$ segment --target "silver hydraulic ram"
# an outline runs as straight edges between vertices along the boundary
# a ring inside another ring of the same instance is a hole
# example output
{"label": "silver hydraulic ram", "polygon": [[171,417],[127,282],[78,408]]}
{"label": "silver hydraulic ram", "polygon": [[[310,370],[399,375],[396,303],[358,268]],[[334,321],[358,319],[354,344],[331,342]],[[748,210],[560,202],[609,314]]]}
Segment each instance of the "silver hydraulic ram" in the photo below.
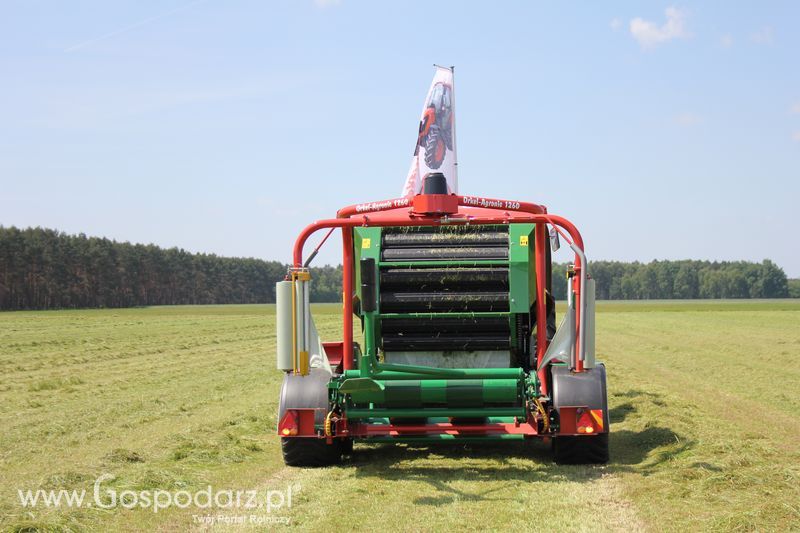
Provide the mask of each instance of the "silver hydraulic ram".
{"label": "silver hydraulic ram", "polygon": [[277,368],[282,371],[289,372],[294,369],[293,358],[293,340],[292,327],[293,319],[292,298],[293,286],[292,281],[286,281],[276,282],[276,333],[277,355]]}
{"label": "silver hydraulic ram", "polygon": [[[580,340],[578,357],[584,364],[585,369],[595,367],[595,281],[588,278],[588,262],[584,253],[576,244],[570,243],[572,250],[580,257],[581,265],[580,279],[581,295],[580,301],[581,307],[580,319],[578,335]],[[570,367],[575,367],[574,362]]]}

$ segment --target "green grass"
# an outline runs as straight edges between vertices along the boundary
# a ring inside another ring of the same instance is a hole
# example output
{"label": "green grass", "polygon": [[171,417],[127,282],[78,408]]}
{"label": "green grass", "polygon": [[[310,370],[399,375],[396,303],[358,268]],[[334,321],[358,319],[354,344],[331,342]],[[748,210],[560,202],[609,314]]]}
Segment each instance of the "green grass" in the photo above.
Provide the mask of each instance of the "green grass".
{"label": "green grass", "polygon": [[[0,313],[0,528],[11,530],[181,530],[201,527],[191,518],[204,510],[174,508],[156,513],[147,509],[49,508],[23,509],[18,503],[17,488],[90,489],[103,472],[116,476],[103,487],[138,490],[257,489],[261,491],[301,486],[290,510],[273,511],[301,528],[431,530],[454,529],[613,530],[800,530],[800,368],[800,301],[602,302],[598,305],[598,351],[608,368],[612,428],[610,464],[596,467],[563,467],[554,465],[544,444],[358,446],[353,458],[336,467],[310,471],[283,467],[274,430],[280,375],[274,368],[274,307],[266,306],[161,307],[144,309]],[[340,305],[316,306],[317,325],[324,338],[340,339]]]}

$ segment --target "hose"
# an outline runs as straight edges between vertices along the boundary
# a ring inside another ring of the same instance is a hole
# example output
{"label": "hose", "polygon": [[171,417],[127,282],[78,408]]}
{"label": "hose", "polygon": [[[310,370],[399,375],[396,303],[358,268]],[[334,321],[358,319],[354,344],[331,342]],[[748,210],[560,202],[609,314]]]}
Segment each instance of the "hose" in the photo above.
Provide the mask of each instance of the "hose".
{"label": "hose", "polygon": [[324,424],[324,434],[326,437],[330,437],[333,435],[332,432],[332,421],[331,419],[334,412],[332,409],[326,416]]}
{"label": "hose", "polygon": [[543,430],[545,433],[549,433],[550,427],[549,417],[541,402],[538,398],[533,398],[533,401],[538,411],[542,417],[543,423]]}

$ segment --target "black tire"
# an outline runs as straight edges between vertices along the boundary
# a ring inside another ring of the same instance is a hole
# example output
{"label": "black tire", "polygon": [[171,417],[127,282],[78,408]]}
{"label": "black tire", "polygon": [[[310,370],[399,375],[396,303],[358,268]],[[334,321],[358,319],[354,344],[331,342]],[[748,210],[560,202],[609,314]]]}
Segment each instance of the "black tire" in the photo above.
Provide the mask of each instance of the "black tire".
{"label": "black tire", "polygon": [[351,438],[345,438],[341,443],[341,450],[343,455],[348,456],[353,455],[354,444],[354,440]]}
{"label": "black tire", "polygon": [[[287,374],[284,379],[280,395],[278,414],[278,422],[282,419],[287,409],[295,408],[316,409],[315,416],[315,425],[322,425],[329,407],[327,385],[331,377],[327,372],[321,369],[313,368],[307,376]],[[289,466],[317,467],[331,465],[340,461],[342,453],[342,445],[340,440],[336,440],[331,444],[327,444],[326,439],[311,437],[281,437],[281,443],[283,456],[285,464]]]}
{"label": "black tire", "polygon": [[281,446],[284,461],[286,465],[296,467],[322,467],[336,464],[341,460],[342,452],[342,446],[340,440],[336,440],[331,444],[327,444],[326,440],[319,438],[281,438]]}
{"label": "black tire", "polygon": [[[563,406],[586,406],[590,409],[600,409],[603,413],[603,427],[609,430],[605,366],[601,363],[581,373],[572,373],[564,366],[551,367],[553,405],[557,408]],[[583,435],[576,436],[572,435],[558,436],[553,437],[553,451],[555,461],[560,464],[601,464],[609,461],[609,441],[608,432],[589,436]]]}
{"label": "black tire", "polygon": [[[432,125],[426,140],[425,151],[425,164],[431,169],[436,169],[440,168],[446,155],[446,146],[441,136],[438,126]],[[445,152],[441,159],[437,158],[437,150],[442,149]]]}
{"label": "black tire", "polygon": [[559,464],[603,464],[608,462],[609,458],[609,436],[607,432],[593,436],[567,436],[555,437],[553,440],[553,450],[555,462]]}

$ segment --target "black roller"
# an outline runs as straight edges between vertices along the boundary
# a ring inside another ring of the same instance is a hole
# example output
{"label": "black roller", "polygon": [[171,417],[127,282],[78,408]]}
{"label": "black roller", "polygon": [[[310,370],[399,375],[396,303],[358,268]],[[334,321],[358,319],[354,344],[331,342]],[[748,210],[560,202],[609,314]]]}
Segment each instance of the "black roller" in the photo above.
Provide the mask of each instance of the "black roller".
{"label": "black roller", "polygon": [[[381,246],[381,267],[379,277],[381,313],[507,312],[509,308],[509,267],[505,263],[509,256],[509,231],[507,226],[388,228],[383,231]],[[511,331],[508,317],[483,317],[451,318],[445,317],[383,318],[380,327],[383,349],[387,351],[447,351],[510,350]],[[392,266],[386,263],[395,261],[425,262],[430,261],[495,261],[501,264],[436,266],[415,265],[411,267]]]}
{"label": "black roller", "polygon": [[431,335],[436,335],[446,333],[461,333],[466,332],[478,334],[485,333],[500,334],[508,337],[510,333],[509,318],[499,317],[447,318],[420,318],[384,318],[381,322],[381,330],[383,334],[414,334],[425,333]]}
{"label": "black roller", "polygon": [[477,226],[475,227],[431,227],[386,229],[382,235],[382,260],[387,261],[465,260],[507,260],[509,243],[508,226]]}
{"label": "black roller", "polygon": [[384,333],[382,337],[383,350],[388,351],[452,351],[475,350],[508,350],[510,341],[508,335],[443,334],[433,337],[426,335],[410,335],[388,334]]}
{"label": "black roller", "polygon": [[387,261],[423,261],[446,260],[508,260],[508,247],[484,247],[466,246],[464,247],[431,247],[409,248],[384,248],[382,251],[382,260]]}
{"label": "black roller", "polygon": [[508,234],[497,231],[476,231],[474,232],[465,232],[451,233],[447,232],[431,233],[416,232],[404,233],[386,233],[383,237],[383,248],[431,246],[452,246],[463,245],[486,246],[508,246]]}
{"label": "black roller", "polygon": [[393,268],[383,269],[380,274],[380,285],[382,289],[412,288],[418,290],[453,290],[466,289],[478,287],[483,290],[508,290],[508,269],[504,267],[463,267],[437,268]]}
{"label": "black roller", "polygon": [[449,311],[453,312],[464,311],[509,311],[509,297],[508,292],[410,292],[403,293],[389,291],[385,292],[381,291],[380,302],[381,313],[396,312],[440,312]]}
{"label": "black roller", "polygon": [[470,226],[466,225],[450,226],[420,226],[398,227],[388,227],[383,229],[383,235],[410,234],[427,234],[438,233],[454,235],[459,234],[487,232],[493,232],[502,233],[508,235],[508,225],[488,225]]}

